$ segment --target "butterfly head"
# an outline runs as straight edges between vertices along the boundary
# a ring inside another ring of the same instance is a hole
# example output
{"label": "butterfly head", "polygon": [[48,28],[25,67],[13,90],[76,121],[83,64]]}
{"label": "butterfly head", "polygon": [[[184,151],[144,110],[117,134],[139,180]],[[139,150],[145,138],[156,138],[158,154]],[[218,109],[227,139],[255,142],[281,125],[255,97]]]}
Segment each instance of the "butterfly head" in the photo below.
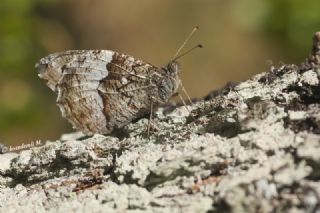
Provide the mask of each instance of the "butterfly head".
{"label": "butterfly head", "polygon": [[180,72],[180,66],[178,62],[176,61],[171,61],[161,69],[161,77],[159,78],[158,85],[160,102],[167,102],[170,98],[171,96],[177,92],[180,82],[179,74]]}
{"label": "butterfly head", "polygon": [[165,67],[166,74],[170,76],[175,76],[179,74],[180,72],[180,65],[177,61],[173,60],[174,61],[170,61]]}

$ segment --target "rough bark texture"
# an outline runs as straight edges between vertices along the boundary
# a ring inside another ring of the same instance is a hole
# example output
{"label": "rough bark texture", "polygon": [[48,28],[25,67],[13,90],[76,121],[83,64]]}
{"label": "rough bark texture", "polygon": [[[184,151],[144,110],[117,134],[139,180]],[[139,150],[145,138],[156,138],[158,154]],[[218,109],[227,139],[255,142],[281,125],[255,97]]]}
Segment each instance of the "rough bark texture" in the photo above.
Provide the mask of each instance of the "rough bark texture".
{"label": "rough bark texture", "polygon": [[189,106],[189,111],[184,107],[161,108],[156,111],[153,121],[153,131],[150,139],[146,137],[145,130],[148,119],[144,118],[129,125],[120,132],[111,136],[96,135],[86,138],[77,133],[65,135],[55,142],[48,142],[43,146],[24,151],[18,154],[10,153],[0,155],[0,204],[1,212],[77,212],[81,211],[86,212],[211,212],[313,212],[320,211],[320,71],[320,32],[314,36],[314,44],[311,56],[301,65],[281,65],[236,85],[230,85]]}

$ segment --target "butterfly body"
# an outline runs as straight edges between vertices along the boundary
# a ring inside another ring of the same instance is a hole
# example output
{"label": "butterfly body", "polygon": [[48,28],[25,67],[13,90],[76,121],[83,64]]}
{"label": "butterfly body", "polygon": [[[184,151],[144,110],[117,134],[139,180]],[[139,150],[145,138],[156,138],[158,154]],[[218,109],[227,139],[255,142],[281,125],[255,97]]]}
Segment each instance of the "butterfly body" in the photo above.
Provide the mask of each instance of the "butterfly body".
{"label": "butterfly body", "polygon": [[111,132],[115,129],[123,127],[132,121],[149,113],[152,105],[156,106],[169,100],[171,96],[177,92],[180,82],[179,75],[180,69],[178,63],[174,61],[169,62],[166,66],[159,68],[128,55],[108,50],[70,50],[65,52],[55,53],[41,59],[37,65],[40,78],[47,80],[47,84],[52,90],[58,94],[57,99],[57,103],[64,117],[72,124],[74,128],[88,134],[107,134]]}

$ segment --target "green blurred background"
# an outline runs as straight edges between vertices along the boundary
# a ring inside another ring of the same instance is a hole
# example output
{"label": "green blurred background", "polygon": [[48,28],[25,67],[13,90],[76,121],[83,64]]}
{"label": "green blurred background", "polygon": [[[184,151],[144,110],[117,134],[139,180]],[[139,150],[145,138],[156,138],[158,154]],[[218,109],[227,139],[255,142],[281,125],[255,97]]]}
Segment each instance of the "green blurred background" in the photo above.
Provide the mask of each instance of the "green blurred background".
{"label": "green blurred background", "polygon": [[132,1],[126,0],[83,0],[79,1],[63,0],[1,0],[0,9],[0,143],[11,144],[19,144],[37,140],[55,140],[63,133],[72,131],[70,125],[62,118],[59,110],[55,103],[56,96],[37,75],[34,65],[39,59],[50,53],[70,49],[110,49],[129,54],[158,66],[165,64],[173,55],[183,40],[194,26],[199,25],[200,29],[190,42],[189,46],[200,43],[205,47],[181,59],[183,72],[181,76],[185,86],[192,97],[202,97],[212,90],[220,87],[229,81],[241,81],[254,74],[268,69],[267,61],[271,60],[276,64],[281,61],[288,63],[300,63],[309,53],[312,33],[320,29],[320,1],[316,0],[303,1],[297,0],[175,0],[168,1],[158,0],[147,0]]}

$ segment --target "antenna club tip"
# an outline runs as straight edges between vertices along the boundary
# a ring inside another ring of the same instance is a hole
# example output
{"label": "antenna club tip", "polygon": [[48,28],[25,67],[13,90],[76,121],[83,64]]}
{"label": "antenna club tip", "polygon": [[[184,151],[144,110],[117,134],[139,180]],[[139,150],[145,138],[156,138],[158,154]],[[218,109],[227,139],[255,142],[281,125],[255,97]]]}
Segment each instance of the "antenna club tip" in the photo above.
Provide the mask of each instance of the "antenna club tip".
{"label": "antenna club tip", "polygon": [[194,29],[197,30],[199,29],[199,26],[195,26]]}
{"label": "antenna club tip", "polygon": [[196,45],[200,48],[203,48],[203,45],[201,44]]}

